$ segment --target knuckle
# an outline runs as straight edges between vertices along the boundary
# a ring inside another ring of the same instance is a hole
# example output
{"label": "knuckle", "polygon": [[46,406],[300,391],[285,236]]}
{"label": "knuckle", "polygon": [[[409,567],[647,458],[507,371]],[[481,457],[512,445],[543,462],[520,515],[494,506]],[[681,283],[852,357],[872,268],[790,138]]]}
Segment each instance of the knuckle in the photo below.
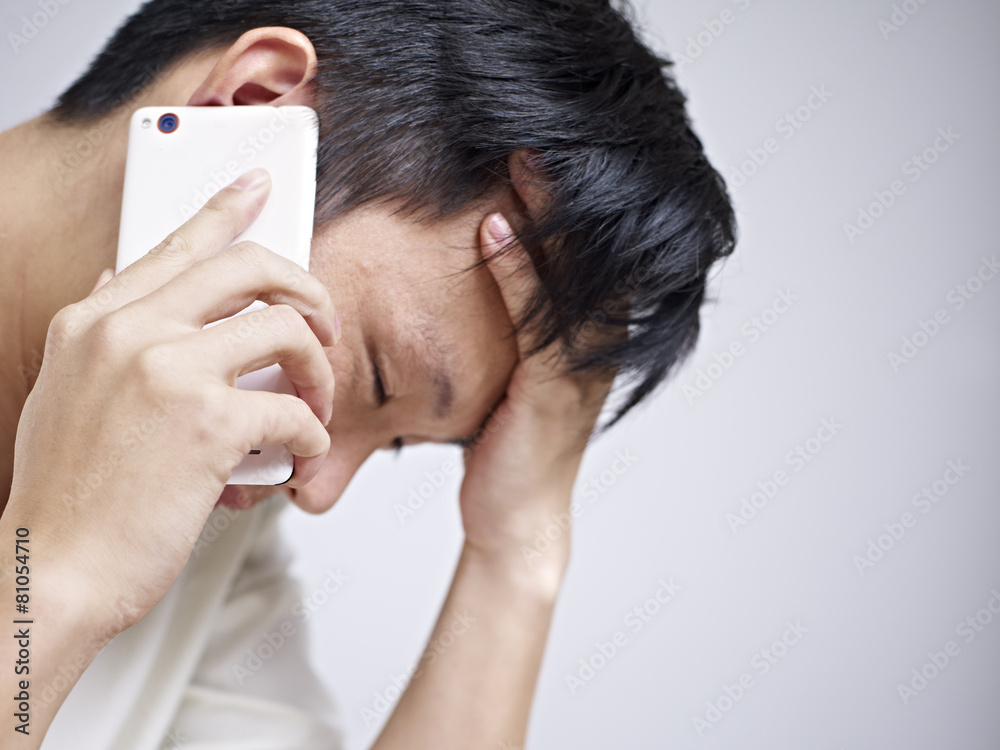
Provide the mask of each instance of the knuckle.
{"label": "knuckle", "polygon": [[48,328],[48,338],[62,342],[80,332],[85,320],[86,316],[81,306],[77,303],[60,309],[53,317]]}
{"label": "knuckle", "polygon": [[124,314],[120,311],[115,311],[96,319],[90,329],[90,345],[98,355],[120,354],[133,337],[134,333],[129,322]]}
{"label": "knuckle", "polygon": [[289,305],[279,303],[269,306],[267,310],[270,325],[275,332],[291,343],[303,340],[309,332],[308,326],[303,318],[297,310]]}
{"label": "knuckle", "polygon": [[281,423],[287,421],[294,425],[297,432],[302,431],[304,426],[313,415],[311,409],[302,399],[290,394],[275,394],[280,401],[280,407],[269,412],[270,421],[267,428],[276,432],[288,432],[288,429],[281,429]]}
{"label": "knuckle", "polygon": [[317,277],[293,261],[282,256],[274,254],[273,259],[275,265],[271,270],[275,285],[284,291],[294,294],[297,298],[309,301],[313,307],[321,307],[332,304],[328,289]]}
{"label": "knuckle", "polygon": [[301,315],[306,319],[312,319],[319,313],[332,320],[335,313],[335,308],[333,300],[327,287],[317,277],[288,260],[288,269],[283,272],[279,281],[282,293],[295,300],[295,307],[301,311]]}
{"label": "knuckle", "polygon": [[189,238],[182,231],[174,231],[149,252],[149,256],[168,263],[189,263],[193,257],[193,247]]}
{"label": "knuckle", "polygon": [[323,284],[312,274],[297,264],[288,260],[286,266],[283,270],[280,279],[283,287],[287,290],[298,294],[312,300],[321,301],[328,296],[328,292]]}
{"label": "knuckle", "polygon": [[[261,416],[260,426],[261,432],[260,436],[262,440],[273,439],[272,437],[282,431],[282,420],[286,419],[292,407],[291,403],[282,403],[280,409],[276,408],[269,408],[265,410]],[[285,394],[279,394],[279,399],[285,400]]]}
{"label": "knuckle", "polygon": [[137,378],[148,387],[153,386],[156,391],[168,391],[172,379],[169,374],[173,368],[175,358],[170,346],[162,343],[147,346],[136,354],[134,365]]}
{"label": "knuckle", "polygon": [[298,290],[304,288],[309,288],[311,274],[295,263],[290,262],[284,268],[281,275],[281,280],[282,284],[286,289],[293,290]]}
{"label": "knuckle", "polygon": [[289,432],[288,425],[291,420],[297,422],[295,415],[296,406],[296,397],[286,394],[273,394],[275,401],[259,402],[259,411],[253,420],[255,425],[253,440],[254,444],[263,442],[273,444],[279,443]]}
{"label": "knuckle", "polygon": [[298,397],[287,394],[282,394],[287,396],[287,409],[297,429],[300,434],[305,434],[316,420],[314,413],[307,403]]}
{"label": "knuckle", "polygon": [[333,300],[328,288],[317,278],[310,273],[300,270],[303,275],[303,290],[313,302],[316,308],[329,310],[332,314],[334,306]]}
{"label": "knuckle", "polygon": [[228,247],[225,253],[235,261],[250,268],[255,268],[259,267],[265,263],[267,255],[270,251],[257,243],[249,240],[244,240]]}
{"label": "knuckle", "polygon": [[239,347],[246,341],[257,337],[262,333],[263,325],[262,319],[259,312],[245,315],[240,315],[229,322],[225,329],[224,342],[230,347]]}
{"label": "knuckle", "polygon": [[316,281],[308,283],[318,285],[311,290],[299,289],[294,292],[296,299],[296,307],[301,310],[302,317],[306,320],[315,320],[318,313],[325,314],[331,321],[335,312],[332,300],[320,282]]}

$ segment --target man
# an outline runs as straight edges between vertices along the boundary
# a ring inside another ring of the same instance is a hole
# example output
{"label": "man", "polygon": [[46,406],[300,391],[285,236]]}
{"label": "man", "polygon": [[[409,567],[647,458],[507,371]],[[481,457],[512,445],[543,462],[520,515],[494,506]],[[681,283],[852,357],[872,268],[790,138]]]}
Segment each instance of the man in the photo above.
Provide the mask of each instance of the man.
{"label": "man", "polygon": [[[0,135],[0,200],[4,473],[12,488],[0,525],[5,564],[0,603],[14,620],[21,554],[30,572],[30,684],[23,688],[4,667],[19,710],[6,712],[1,734],[11,747],[36,747],[75,682],[101,692],[99,701],[74,691],[66,705],[79,713],[128,702],[123,714],[94,717],[101,747],[170,747],[171,724],[195,747],[265,737],[275,747],[331,747],[321,710],[263,680],[242,692],[212,659],[240,626],[265,612],[258,589],[281,564],[271,555],[275,488],[223,488],[232,468],[255,443],[285,443],[296,456],[294,477],[281,492],[307,512],[327,511],[373,449],[431,441],[461,444],[466,465],[460,499],[466,543],[427,653],[374,747],[492,747],[522,743],[552,610],[570,550],[565,536],[529,567],[519,551],[553,515],[566,512],[580,460],[616,373],[629,388],[608,427],[651,393],[695,342],[706,274],[734,245],[733,215],[722,181],[707,161],[684,113],[684,98],[620,13],[600,0],[442,0],[301,2],[153,0],[131,17],[51,112]],[[253,244],[230,245],[268,198],[268,174],[251,170],[135,265],[111,279],[121,194],[129,112],[147,104],[218,106],[307,104],[321,121],[316,222],[309,275]],[[278,361],[295,384],[299,398],[236,391],[236,375]],[[271,304],[253,319],[258,333],[238,348],[224,344],[227,323],[202,330],[257,298]],[[190,555],[216,501],[246,511],[202,554]],[[3,638],[0,664],[20,659],[17,639]],[[110,457],[108,471],[93,472],[95,460]],[[454,612],[465,618],[457,636]]]}

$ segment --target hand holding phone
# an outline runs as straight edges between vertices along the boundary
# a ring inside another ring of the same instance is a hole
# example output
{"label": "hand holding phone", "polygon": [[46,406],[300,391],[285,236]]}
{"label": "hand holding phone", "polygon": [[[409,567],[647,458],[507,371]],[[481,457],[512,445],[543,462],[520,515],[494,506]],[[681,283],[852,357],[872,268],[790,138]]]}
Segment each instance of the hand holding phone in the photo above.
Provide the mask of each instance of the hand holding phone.
{"label": "hand holding phone", "polygon": [[[0,539],[13,550],[15,539],[30,538],[32,555],[43,563],[32,567],[31,613],[33,638],[46,645],[45,658],[32,665],[32,683],[55,685],[53,698],[38,705],[32,716],[32,732],[41,736],[79,672],[66,677],[58,665],[86,665],[109,639],[142,618],[164,595],[181,572],[231,472],[253,444],[286,444],[296,458],[291,487],[308,483],[325,461],[331,440],[324,426],[331,415],[334,383],[325,348],[336,344],[335,314],[327,287],[292,262],[256,244],[231,244],[258,214],[266,200],[270,182],[265,171],[249,173],[250,183],[221,190],[206,208],[140,259],[84,299],[57,312],[49,327],[42,364],[18,423],[10,499],[0,521]],[[235,375],[261,362],[281,361],[299,396],[235,389]],[[0,561],[0,596],[14,602],[13,557]],[[256,298],[279,304],[205,328],[206,322],[239,312]],[[242,346],[231,349],[225,341],[251,316],[256,334]]]}
{"label": "hand holding phone", "polygon": [[[160,240],[193,216],[212,196],[250,168],[265,167],[273,181],[269,199],[255,220],[234,241],[251,240],[308,271],[314,209],[318,123],[314,110],[303,106],[235,106],[231,107],[146,107],[137,110],[131,117],[116,269],[120,271],[145,255]],[[293,455],[282,445],[265,444],[252,446],[229,478],[229,485],[276,485],[286,483],[293,473]],[[295,394],[292,385],[277,363],[239,376],[237,388]],[[236,349],[255,335],[249,316],[230,342]],[[266,304],[257,300],[238,315],[260,311]],[[207,325],[218,325],[223,319],[213,319]]]}

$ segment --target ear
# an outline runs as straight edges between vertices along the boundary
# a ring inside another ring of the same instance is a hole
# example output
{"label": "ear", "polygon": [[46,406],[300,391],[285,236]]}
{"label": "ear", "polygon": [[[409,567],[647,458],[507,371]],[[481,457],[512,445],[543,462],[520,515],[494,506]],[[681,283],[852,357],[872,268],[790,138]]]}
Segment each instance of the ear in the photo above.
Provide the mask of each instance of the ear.
{"label": "ear", "polygon": [[267,105],[312,105],[313,96],[308,84],[316,73],[317,63],[315,50],[310,40],[299,31],[284,27],[260,27],[246,32],[227,49],[208,76],[190,97],[188,106]]}

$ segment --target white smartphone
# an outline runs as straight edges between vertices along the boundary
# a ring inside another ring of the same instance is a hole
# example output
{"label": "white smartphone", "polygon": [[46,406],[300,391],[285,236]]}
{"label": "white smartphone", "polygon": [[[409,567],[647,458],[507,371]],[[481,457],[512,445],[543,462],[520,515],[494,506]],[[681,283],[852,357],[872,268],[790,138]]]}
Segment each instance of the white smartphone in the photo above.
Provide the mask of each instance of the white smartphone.
{"label": "white smartphone", "polygon": [[[143,107],[133,113],[130,123],[116,269],[116,273],[138,260],[199,210],[209,198],[249,169],[262,166],[270,172],[272,187],[268,201],[255,221],[236,240],[252,240],[308,269],[314,214],[318,119],[313,109],[303,106],[206,106],[202,107]],[[290,480],[293,470],[293,455],[282,445],[257,445],[233,471],[228,484],[251,485],[279,485]],[[295,394],[294,387],[277,364],[238,377],[237,388]],[[238,314],[265,307],[259,300]]]}

